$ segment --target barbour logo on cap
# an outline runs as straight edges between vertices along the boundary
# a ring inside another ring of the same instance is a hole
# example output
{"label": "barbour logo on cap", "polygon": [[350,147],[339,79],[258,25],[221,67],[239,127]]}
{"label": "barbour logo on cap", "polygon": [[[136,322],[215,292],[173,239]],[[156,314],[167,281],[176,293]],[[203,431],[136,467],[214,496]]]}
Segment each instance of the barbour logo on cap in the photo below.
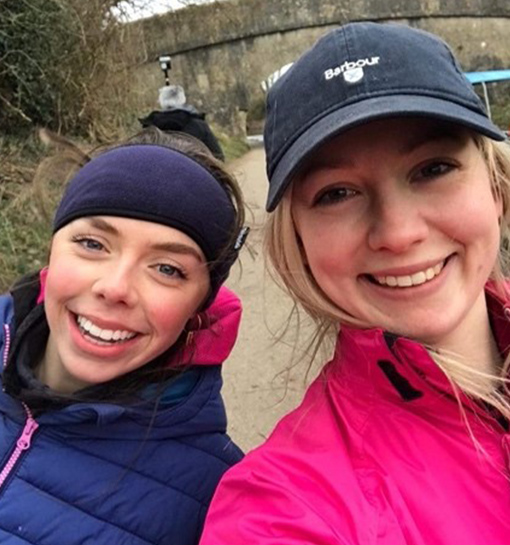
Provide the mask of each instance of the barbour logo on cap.
{"label": "barbour logo on cap", "polygon": [[361,68],[356,68],[345,71],[343,75],[344,79],[347,83],[354,83],[362,79],[364,75],[364,73],[363,68],[359,67]]}
{"label": "barbour logo on cap", "polygon": [[364,72],[363,68],[366,66],[378,65],[380,57],[370,57],[372,58],[359,59],[356,61],[345,61],[342,65],[329,69],[324,72],[325,79],[329,80],[343,74],[344,80],[348,83],[354,83],[360,80],[364,77]]}

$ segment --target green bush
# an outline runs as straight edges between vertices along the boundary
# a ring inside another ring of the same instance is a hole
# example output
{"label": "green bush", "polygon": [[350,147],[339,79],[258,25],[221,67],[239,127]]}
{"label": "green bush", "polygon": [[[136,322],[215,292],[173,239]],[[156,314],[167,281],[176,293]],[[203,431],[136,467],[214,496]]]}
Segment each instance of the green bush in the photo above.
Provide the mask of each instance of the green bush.
{"label": "green bush", "polygon": [[4,293],[15,280],[26,273],[40,269],[45,264],[50,233],[49,225],[39,217],[32,215],[26,216],[27,209],[21,205],[6,211],[0,223],[0,293]]}
{"label": "green bush", "polygon": [[103,140],[111,138],[124,126],[135,109],[130,91],[130,67],[137,62],[143,53],[135,25],[122,25],[112,14],[112,9],[120,0],[0,0],[0,133],[15,135],[26,134],[36,126],[43,126],[67,134],[84,135]]}
{"label": "green bush", "polygon": [[45,264],[50,232],[50,224],[49,217],[58,194],[55,190],[52,195],[47,192],[43,195],[34,185],[35,166],[44,153],[43,148],[33,136],[28,138],[0,137],[0,154],[2,158],[0,192],[0,293],[4,292],[18,277],[30,271],[38,269]]}
{"label": "green bush", "polygon": [[70,9],[66,8],[62,2],[55,0],[2,0],[0,12],[0,57],[2,61],[0,68],[0,131],[7,134],[19,134],[36,124],[57,127],[68,121],[61,111],[67,106],[65,99],[65,89],[73,85],[72,64],[79,46],[78,33],[78,22]]}

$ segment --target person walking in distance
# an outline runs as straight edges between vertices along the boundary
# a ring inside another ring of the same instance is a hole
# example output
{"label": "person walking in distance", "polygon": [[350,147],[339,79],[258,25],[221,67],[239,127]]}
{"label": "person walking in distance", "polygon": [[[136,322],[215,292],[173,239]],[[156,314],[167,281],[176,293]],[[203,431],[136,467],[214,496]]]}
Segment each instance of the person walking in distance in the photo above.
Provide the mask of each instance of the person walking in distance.
{"label": "person walking in distance", "polygon": [[174,131],[183,132],[192,136],[204,143],[217,159],[224,161],[225,157],[221,146],[209,125],[205,119],[205,113],[200,112],[193,106],[186,102],[186,96],[183,87],[178,85],[167,85],[159,89],[159,102],[161,110],[152,112],[146,117],[139,119],[143,127],[155,126],[163,131]]}

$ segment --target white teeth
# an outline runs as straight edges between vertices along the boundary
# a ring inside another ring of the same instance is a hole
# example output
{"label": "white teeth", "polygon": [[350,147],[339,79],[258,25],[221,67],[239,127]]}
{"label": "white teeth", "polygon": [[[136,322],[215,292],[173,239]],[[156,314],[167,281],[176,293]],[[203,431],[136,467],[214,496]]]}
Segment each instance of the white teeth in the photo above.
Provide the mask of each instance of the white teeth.
{"label": "white teeth", "polygon": [[392,276],[384,278],[385,277],[381,277],[378,281],[383,284],[386,283],[388,286],[393,287],[397,286],[398,285],[397,278]]}
{"label": "white teeth", "polygon": [[424,283],[427,281],[426,272],[421,272],[411,275],[412,285],[419,285]]}
{"label": "white teeth", "polygon": [[81,329],[83,330],[91,336],[106,342],[112,342],[128,340],[134,337],[136,333],[125,330],[109,330],[100,328],[94,324],[89,320],[82,316],[77,316],[77,322]]}
{"label": "white teeth", "polygon": [[100,336],[102,330],[98,327],[94,325],[92,325],[92,327],[87,331],[93,336],[100,337]]}
{"label": "white teeth", "polygon": [[413,285],[411,276],[398,276],[400,277],[396,277],[398,287],[408,287]]}
{"label": "white teeth", "polygon": [[113,335],[116,332],[109,330],[101,330],[99,334],[99,337],[104,340],[106,341],[110,341],[112,339]]}
{"label": "white teeth", "polygon": [[406,287],[417,286],[423,284],[437,276],[441,271],[444,266],[444,261],[432,267],[426,269],[426,270],[415,273],[413,275],[393,276],[374,276],[374,278],[379,284],[391,287]]}

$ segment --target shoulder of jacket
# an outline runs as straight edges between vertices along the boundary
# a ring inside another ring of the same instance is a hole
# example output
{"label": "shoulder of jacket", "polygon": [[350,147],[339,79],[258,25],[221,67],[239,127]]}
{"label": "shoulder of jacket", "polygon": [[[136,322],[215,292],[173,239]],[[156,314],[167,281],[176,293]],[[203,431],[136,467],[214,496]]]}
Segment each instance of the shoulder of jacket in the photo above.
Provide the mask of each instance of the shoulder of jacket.
{"label": "shoulder of jacket", "polygon": [[[269,521],[283,520],[288,528],[292,527],[293,535],[307,537],[303,542],[316,542],[311,536],[322,537],[321,542],[338,543],[341,536],[345,543],[351,543],[351,527],[348,521],[355,520],[366,536],[374,533],[380,512],[365,494],[371,494],[370,483],[359,483],[358,467],[349,460],[348,449],[339,444],[324,444],[322,448],[308,442],[303,434],[300,438],[285,444],[275,443],[271,438],[265,443],[249,453],[243,460],[228,471],[220,483],[211,507],[210,528],[215,533],[233,533],[235,543],[241,542],[241,532],[247,543],[273,543],[265,533]],[[257,521],[259,541],[254,541],[248,525],[242,530],[243,525],[238,523],[244,517]],[[300,513],[306,512],[306,517],[288,517],[289,513]],[[308,437],[318,435],[321,431],[307,429]],[[230,498],[242,495],[242,501],[232,503]],[[327,490],[327,495],[316,492]],[[370,542],[364,539],[362,543]]]}

